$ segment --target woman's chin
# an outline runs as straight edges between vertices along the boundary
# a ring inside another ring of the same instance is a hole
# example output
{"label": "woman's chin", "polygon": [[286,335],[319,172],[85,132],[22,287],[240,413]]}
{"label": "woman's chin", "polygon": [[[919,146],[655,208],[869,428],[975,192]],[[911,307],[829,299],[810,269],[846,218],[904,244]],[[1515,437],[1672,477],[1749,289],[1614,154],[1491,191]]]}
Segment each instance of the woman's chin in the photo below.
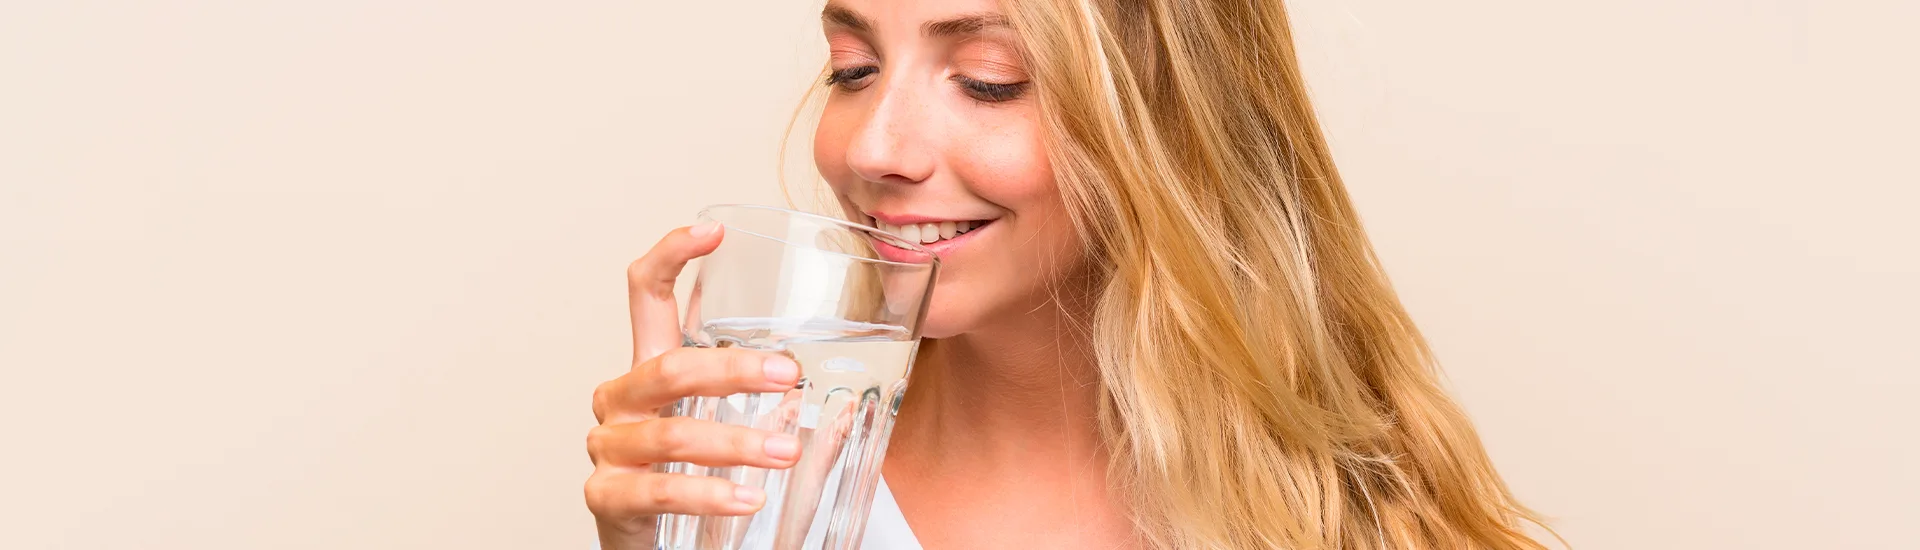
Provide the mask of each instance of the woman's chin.
{"label": "woman's chin", "polygon": [[964,333],[965,331],[946,323],[937,322],[933,316],[929,315],[927,321],[921,325],[921,336],[925,338],[931,338],[935,339],[948,338]]}
{"label": "woman's chin", "polygon": [[950,338],[963,335],[990,331],[1011,321],[1017,321],[1017,314],[1011,320],[1005,311],[1030,312],[1038,307],[1005,303],[1003,295],[987,292],[969,292],[976,289],[956,286],[936,289],[925,318],[919,326],[923,338]]}
{"label": "woman's chin", "polygon": [[930,309],[925,319],[920,326],[921,336],[927,338],[949,338],[973,331],[979,321],[978,316],[968,315],[964,308],[947,307],[943,308],[937,306]]}

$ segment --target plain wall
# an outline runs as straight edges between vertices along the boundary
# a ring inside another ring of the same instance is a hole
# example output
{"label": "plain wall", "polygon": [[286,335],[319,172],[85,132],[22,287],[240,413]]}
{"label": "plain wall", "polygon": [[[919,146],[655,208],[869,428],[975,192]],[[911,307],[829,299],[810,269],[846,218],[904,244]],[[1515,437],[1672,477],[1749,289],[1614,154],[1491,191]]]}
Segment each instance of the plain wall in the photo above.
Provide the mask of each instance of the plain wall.
{"label": "plain wall", "polygon": [[[591,387],[627,367],[623,269],[661,234],[711,202],[778,203],[775,154],[788,114],[824,58],[812,2],[458,1],[196,2],[10,2],[0,7],[0,495],[0,548],[587,548],[593,531],[581,499]],[[1910,548],[1920,489],[1916,356],[1916,170],[1913,2],[1617,0],[1607,2],[1303,0],[1294,2],[1303,58],[1340,162],[1383,258],[1516,493],[1549,516],[1578,549]]]}

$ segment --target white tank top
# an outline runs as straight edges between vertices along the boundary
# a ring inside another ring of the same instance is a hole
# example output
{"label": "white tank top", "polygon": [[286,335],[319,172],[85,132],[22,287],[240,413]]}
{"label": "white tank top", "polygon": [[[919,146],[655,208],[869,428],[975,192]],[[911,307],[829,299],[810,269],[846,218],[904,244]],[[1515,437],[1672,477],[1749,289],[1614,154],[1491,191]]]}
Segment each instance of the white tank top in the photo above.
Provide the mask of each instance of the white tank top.
{"label": "white tank top", "polygon": [[862,549],[879,550],[923,550],[911,531],[883,476],[878,485],[863,541]]}

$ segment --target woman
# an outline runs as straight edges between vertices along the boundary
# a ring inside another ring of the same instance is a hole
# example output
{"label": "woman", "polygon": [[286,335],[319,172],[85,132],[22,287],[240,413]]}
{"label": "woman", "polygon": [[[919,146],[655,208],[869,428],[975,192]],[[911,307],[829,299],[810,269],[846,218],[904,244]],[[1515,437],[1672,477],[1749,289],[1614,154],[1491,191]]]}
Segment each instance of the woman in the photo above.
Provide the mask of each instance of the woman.
{"label": "woman", "polygon": [[[867,547],[1262,549],[1541,548],[1521,531],[1532,516],[1511,497],[1460,409],[1440,388],[1428,350],[1376,264],[1307,100],[1281,4],[1256,0],[831,0],[822,16],[831,54],[828,97],[814,143],[815,162],[848,218],[938,240],[947,221],[977,226],[942,248],[943,263],[909,393],[897,421]],[[792,465],[797,442],[787,436],[651,414],[678,397],[786,389],[798,376],[791,361],[740,349],[681,350],[670,287],[684,263],[717,247],[721,231],[697,226],[671,232],[629,270],[636,348],[633,371],[598,388],[589,449],[597,467],[585,490],[605,548],[643,548],[656,513],[747,514],[761,506],[764,495],[721,479],[650,473],[649,464],[667,461],[782,467]]]}

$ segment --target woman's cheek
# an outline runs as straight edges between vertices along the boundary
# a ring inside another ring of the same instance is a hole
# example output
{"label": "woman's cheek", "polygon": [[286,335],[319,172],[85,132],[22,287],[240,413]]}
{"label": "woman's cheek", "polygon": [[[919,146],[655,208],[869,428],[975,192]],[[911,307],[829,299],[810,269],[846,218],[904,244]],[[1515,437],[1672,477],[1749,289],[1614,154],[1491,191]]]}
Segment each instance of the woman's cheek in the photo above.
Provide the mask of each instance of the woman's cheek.
{"label": "woman's cheek", "polygon": [[1030,210],[1047,207],[1047,203],[1057,203],[1057,191],[1045,144],[1038,132],[1038,123],[1025,116],[1018,116],[1006,123],[986,125],[977,133],[954,142],[963,146],[952,165],[973,193],[1018,215],[1031,214]]}
{"label": "woman's cheek", "polygon": [[836,116],[831,107],[824,114],[813,136],[812,152],[815,165],[822,178],[838,190],[839,182],[844,182],[851,169],[846,163],[846,149],[851,129],[843,123],[835,123],[846,117]]}
{"label": "woman's cheek", "polygon": [[[1034,261],[1055,253],[1063,234],[1073,233],[1038,124],[1022,116],[1007,124],[992,127],[959,143],[967,144],[961,153],[962,162],[952,163],[972,193],[1006,210],[1014,238],[1003,240],[1002,244],[1021,243],[1017,250],[1000,251],[1012,267],[1036,265]],[[1013,271],[1026,273],[1030,276],[1042,274],[1027,269]]]}

